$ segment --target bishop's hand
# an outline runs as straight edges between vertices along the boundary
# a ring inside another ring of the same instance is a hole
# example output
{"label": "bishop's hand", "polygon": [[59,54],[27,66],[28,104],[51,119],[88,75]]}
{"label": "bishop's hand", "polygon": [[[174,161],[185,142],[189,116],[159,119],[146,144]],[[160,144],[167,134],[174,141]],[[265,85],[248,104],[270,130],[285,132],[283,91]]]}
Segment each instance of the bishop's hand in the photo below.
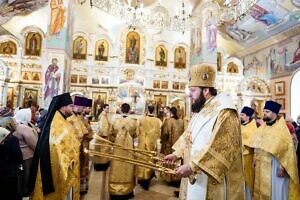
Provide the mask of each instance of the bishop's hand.
{"label": "bishop's hand", "polygon": [[175,162],[177,160],[177,156],[173,154],[170,154],[164,157],[164,162],[168,163],[166,164],[171,164]]}
{"label": "bishop's hand", "polygon": [[175,172],[177,172],[175,173],[181,177],[185,177],[184,178],[188,177],[193,174],[193,172],[191,168],[188,164],[184,164],[186,165],[183,165],[177,168]]}

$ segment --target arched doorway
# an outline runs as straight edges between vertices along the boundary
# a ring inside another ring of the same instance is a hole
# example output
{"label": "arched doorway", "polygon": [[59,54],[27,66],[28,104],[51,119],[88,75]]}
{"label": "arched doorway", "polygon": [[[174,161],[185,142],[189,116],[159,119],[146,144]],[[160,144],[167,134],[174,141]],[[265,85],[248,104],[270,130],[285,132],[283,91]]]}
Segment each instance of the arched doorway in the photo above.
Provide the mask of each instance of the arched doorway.
{"label": "arched doorway", "polygon": [[299,90],[300,80],[300,69],[298,69],[294,74],[291,81],[291,89],[290,93],[291,95],[291,117],[295,120],[296,120],[298,115],[300,115],[300,106],[299,102],[300,96]]}

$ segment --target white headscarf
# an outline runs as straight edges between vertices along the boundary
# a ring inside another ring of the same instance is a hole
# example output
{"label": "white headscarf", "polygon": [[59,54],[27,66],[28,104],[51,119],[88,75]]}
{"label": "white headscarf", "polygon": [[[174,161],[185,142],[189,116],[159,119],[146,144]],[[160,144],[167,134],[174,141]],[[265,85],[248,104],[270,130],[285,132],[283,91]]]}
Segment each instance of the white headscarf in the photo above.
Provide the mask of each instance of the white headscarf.
{"label": "white headscarf", "polygon": [[15,115],[14,118],[16,119],[17,123],[27,124],[26,125],[31,121],[31,119],[32,115],[31,110],[30,108],[26,108],[24,109],[18,110]]}

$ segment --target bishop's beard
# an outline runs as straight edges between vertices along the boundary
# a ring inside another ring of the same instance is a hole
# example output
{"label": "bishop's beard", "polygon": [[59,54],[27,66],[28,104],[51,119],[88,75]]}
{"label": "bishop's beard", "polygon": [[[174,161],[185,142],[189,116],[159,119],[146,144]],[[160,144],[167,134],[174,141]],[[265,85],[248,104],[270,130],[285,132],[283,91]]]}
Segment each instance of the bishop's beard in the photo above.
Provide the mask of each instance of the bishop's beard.
{"label": "bishop's beard", "polygon": [[192,112],[196,113],[200,112],[204,105],[206,101],[206,100],[202,91],[201,92],[199,96],[192,104],[191,108]]}

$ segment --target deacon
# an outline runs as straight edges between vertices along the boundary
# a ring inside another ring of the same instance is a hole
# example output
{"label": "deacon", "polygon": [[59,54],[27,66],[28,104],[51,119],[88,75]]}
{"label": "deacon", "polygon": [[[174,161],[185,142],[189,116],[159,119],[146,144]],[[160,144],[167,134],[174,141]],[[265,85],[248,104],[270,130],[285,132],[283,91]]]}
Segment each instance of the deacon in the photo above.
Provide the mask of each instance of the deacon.
{"label": "deacon", "polygon": [[[134,165],[114,160],[112,160],[111,163],[109,177],[109,191],[111,200],[122,199],[130,199],[134,197],[133,190],[135,185],[134,174]],[[114,140],[115,144],[123,146],[129,148],[134,148],[133,140],[136,136],[137,123],[135,119],[129,117],[130,105],[126,103],[122,103],[121,108],[122,116],[114,121],[112,128],[112,133],[115,139]],[[114,155],[126,157],[132,159],[135,157],[127,151],[122,149],[114,148],[113,153]]]}
{"label": "deacon", "polygon": [[253,117],[255,111],[252,108],[245,106],[242,110],[240,114],[241,126],[242,137],[243,149],[244,166],[245,184],[246,196],[246,200],[252,200],[254,181],[254,169],[252,165],[253,161],[254,149],[248,146],[248,143],[251,137],[256,131],[257,130],[256,121]]}
{"label": "deacon", "polygon": [[278,117],[281,105],[273,101],[266,101],[263,112],[264,114],[263,118],[264,122],[258,129],[256,133],[252,136],[248,144],[250,147],[255,148],[254,160],[255,170],[254,192],[253,197],[254,199],[289,200],[294,200],[299,199],[300,192],[295,149],[293,141],[288,129],[285,121],[282,117]]}
{"label": "deacon", "polygon": [[173,146],[174,152],[165,157],[166,162],[173,162],[182,156],[185,163],[176,169],[176,174],[184,178],[190,179],[182,179],[179,198],[189,200],[202,200],[211,199],[218,200],[222,199],[239,200],[244,200],[244,183],[242,159],[242,148],[239,117],[232,100],[229,94],[223,93],[218,94],[215,85],[216,70],[211,65],[205,64],[201,64],[192,67],[190,71],[189,90],[189,96],[192,100],[192,107],[193,115],[188,127]]}
{"label": "deacon", "polygon": [[67,117],[70,117],[73,113],[73,103],[69,93],[64,93],[53,98],[50,104],[45,123],[42,129],[35,151],[32,163],[31,172],[29,178],[29,189],[32,193],[30,199],[51,199],[55,200],[62,199],[79,199],[79,191],[75,190],[79,187],[79,149],[80,145],[76,137],[75,130],[71,123],[67,121]]}
{"label": "deacon", "polygon": [[[152,151],[156,151],[157,149],[157,140],[160,138],[161,130],[162,123],[160,119],[155,117],[154,115],[154,111],[155,107],[153,105],[149,105],[148,107],[148,111],[147,116],[144,117],[138,120],[138,127],[137,131],[138,135],[138,148],[144,150]],[[146,190],[150,189],[149,188],[149,185],[152,177],[154,177],[154,170],[148,169],[149,168],[138,167],[137,170],[137,175],[138,181],[142,187]]]}

